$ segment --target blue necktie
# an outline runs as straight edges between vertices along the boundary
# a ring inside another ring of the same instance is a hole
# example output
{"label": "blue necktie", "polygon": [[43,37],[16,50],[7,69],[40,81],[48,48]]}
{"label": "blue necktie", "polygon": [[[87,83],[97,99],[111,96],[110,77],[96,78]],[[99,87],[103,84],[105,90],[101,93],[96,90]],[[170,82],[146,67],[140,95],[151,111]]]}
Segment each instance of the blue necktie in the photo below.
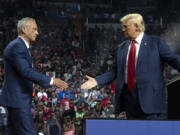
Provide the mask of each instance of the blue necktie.
{"label": "blue necktie", "polygon": [[[31,48],[27,48],[28,50],[29,55],[32,57],[31,52]],[[34,67],[33,60],[32,61],[32,69]]]}

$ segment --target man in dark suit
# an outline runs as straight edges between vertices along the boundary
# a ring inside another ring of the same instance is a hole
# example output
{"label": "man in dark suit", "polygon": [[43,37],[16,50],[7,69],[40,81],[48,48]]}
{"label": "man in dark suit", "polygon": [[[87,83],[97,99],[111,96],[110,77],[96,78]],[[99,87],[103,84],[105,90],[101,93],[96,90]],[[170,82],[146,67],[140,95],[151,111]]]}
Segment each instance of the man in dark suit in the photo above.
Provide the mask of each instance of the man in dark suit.
{"label": "man in dark suit", "polygon": [[126,113],[127,119],[164,119],[164,115],[163,115],[166,111],[166,96],[165,85],[163,75],[163,66],[165,62],[177,69],[180,72],[180,56],[178,55],[170,49],[163,39],[159,37],[155,36],[151,36],[144,33],[145,29],[143,17],[139,14],[129,14],[119,19],[122,24],[122,30],[127,40],[120,44],[118,48],[117,53],[115,57],[115,61],[111,70],[101,75],[94,78],[87,76],[88,80],[83,84],[81,86],[82,89],[89,89],[96,86],[101,87],[112,82],[112,81],[116,79],[117,87],[115,94],[115,113],[118,114],[125,109]]}
{"label": "man in dark suit", "polygon": [[29,52],[30,43],[35,40],[38,34],[38,28],[35,20],[31,18],[27,17],[18,21],[17,28],[18,34],[18,38],[17,38],[9,43],[4,52],[4,56],[5,76],[4,83],[2,93],[0,96],[0,105],[7,107],[8,113],[9,126],[9,130],[8,134],[13,135],[37,135],[33,122],[32,115],[30,110],[31,108],[33,88],[33,83],[37,83],[44,88],[48,88],[48,86],[53,85],[62,89],[65,89],[69,86],[62,80],[57,78],[53,78],[44,75],[34,70],[33,63],[30,50]]}

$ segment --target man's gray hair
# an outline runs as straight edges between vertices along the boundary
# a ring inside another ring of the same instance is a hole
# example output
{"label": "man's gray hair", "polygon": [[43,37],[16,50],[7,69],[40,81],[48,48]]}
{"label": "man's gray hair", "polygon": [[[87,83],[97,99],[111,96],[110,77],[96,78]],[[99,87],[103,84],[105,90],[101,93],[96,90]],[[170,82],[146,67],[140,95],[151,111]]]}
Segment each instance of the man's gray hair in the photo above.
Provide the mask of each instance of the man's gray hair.
{"label": "man's gray hair", "polygon": [[29,25],[29,21],[33,21],[36,22],[35,19],[28,17],[24,17],[26,18],[22,18],[22,19],[18,21],[17,28],[18,35],[21,34],[22,30],[22,27],[25,27]]}

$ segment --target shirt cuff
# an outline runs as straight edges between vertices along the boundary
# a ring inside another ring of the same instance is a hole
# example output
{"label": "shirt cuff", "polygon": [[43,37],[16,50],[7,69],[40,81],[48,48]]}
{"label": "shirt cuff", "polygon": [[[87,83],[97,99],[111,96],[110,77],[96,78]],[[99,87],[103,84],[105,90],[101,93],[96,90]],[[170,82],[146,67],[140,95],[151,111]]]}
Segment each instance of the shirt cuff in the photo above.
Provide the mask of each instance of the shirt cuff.
{"label": "shirt cuff", "polygon": [[53,78],[51,78],[50,85],[53,85]]}

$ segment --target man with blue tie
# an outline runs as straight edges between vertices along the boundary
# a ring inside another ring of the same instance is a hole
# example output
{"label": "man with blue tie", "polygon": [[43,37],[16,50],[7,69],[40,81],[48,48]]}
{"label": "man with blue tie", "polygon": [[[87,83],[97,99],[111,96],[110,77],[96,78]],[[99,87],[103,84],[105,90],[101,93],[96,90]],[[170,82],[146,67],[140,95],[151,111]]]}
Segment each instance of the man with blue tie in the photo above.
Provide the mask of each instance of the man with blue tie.
{"label": "man with blue tie", "polygon": [[35,41],[38,34],[38,28],[36,22],[33,18],[26,17],[19,20],[17,26],[18,38],[10,42],[7,46],[4,52],[5,77],[3,87],[2,93],[0,96],[0,105],[7,107],[8,113],[8,118],[9,128],[8,135],[37,135],[34,125],[31,112],[30,110],[31,108],[33,88],[33,83],[37,83],[44,88],[48,88],[51,85],[55,86],[62,89],[66,89],[68,86],[63,80],[56,78],[52,78],[35,71],[32,60],[31,54],[29,50],[30,44],[31,42]]}
{"label": "man with blue tie", "polygon": [[118,114],[125,110],[127,119],[165,119],[164,115],[163,115],[166,111],[166,96],[165,85],[163,75],[163,66],[165,62],[180,71],[180,56],[170,49],[163,39],[159,37],[155,36],[151,36],[144,33],[145,27],[143,18],[140,14],[134,13],[136,14],[129,14],[121,18],[120,21],[122,24],[122,30],[127,40],[120,44],[118,48],[117,53],[115,56],[115,61],[111,70],[101,75],[94,78],[87,76],[87,81],[83,84],[81,86],[82,89],[90,89],[96,86],[100,88],[107,84],[111,84],[116,78],[117,88],[115,92],[115,113]]}

